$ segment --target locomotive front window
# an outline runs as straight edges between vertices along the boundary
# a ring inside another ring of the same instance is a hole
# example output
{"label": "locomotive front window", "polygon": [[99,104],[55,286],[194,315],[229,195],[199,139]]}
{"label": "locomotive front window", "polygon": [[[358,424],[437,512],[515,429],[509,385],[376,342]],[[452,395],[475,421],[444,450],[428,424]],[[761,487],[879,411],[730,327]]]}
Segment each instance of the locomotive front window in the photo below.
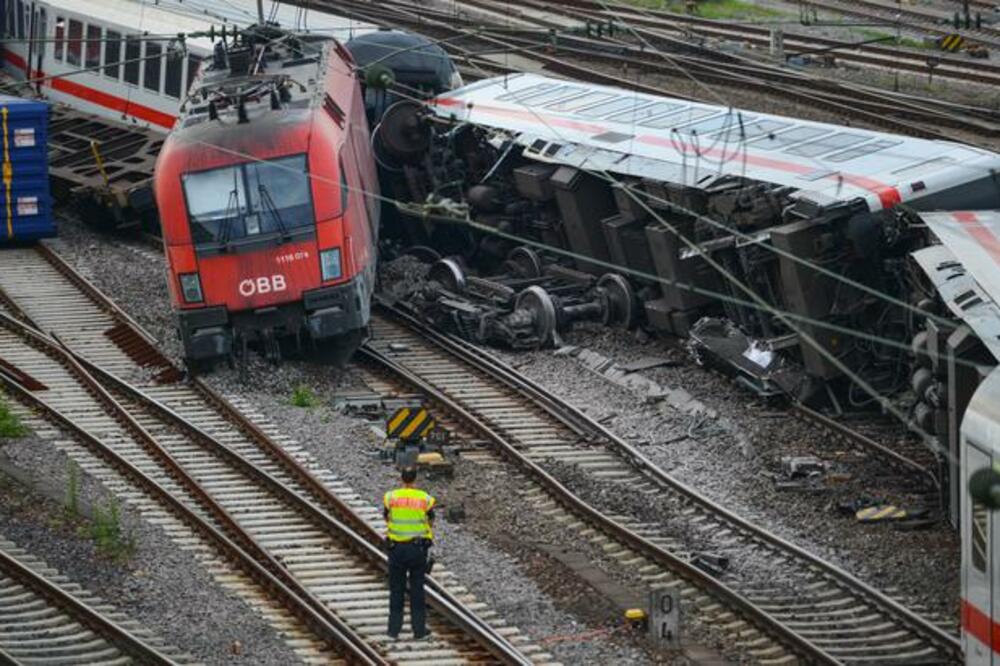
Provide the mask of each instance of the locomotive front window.
{"label": "locomotive front window", "polygon": [[247,163],[206,171],[185,174],[182,179],[193,241],[197,244],[225,244],[232,241],[270,234],[284,234],[293,229],[314,225],[310,183],[305,154],[273,160]]}

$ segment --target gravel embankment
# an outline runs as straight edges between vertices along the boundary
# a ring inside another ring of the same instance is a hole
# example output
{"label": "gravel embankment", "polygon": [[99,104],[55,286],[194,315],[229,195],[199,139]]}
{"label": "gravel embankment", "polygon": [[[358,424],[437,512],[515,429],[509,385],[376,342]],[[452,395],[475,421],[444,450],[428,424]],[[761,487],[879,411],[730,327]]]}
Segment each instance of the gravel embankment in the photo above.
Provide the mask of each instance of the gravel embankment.
{"label": "gravel embankment", "polygon": [[221,587],[189,552],[179,549],[161,529],[148,523],[126,505],[121,506],[122,544],[132,543],[112,552],[99,552],[89,537],[93,506],[106,513],[109,509],[112,495],[87,473],[79,470],[79,517],[73,518],[68,511],[70,460],[47,439],[32,436],[18,439],[0,439],[0,523],[5,537],[39,557],[71,579],[113,604],[116,608],[205,664],[255,664],[280,666],[301,662],[272,627],[240,598]]}
{"label": "gravel embankment", "polygon": [[[637,445],[663,469],[729,509],[840,566],[881,589],[898,588],[915,601],[947,618],[958,618],[960,547],[956,535],[944,522],[920,531],[901,531],[888,524],[861,524],[839,510],[840,504],[866,498],[883,499],[916,509],[928,498],[915,492],[906,478],[888,470],[879,461],[847,451],[820,428],[794,420],[781,405],[758,400],[727,378],[693,364],[686,354],[657,341],[639,344],[633,334],[582,326],[564,338],[567,343],[591,349],[622,364],[651,356],[668,358],[677,365],[639,372],[664,387],[682,387],[710,411],[700,415],[687,414],[663,401],[647,401],[588,370],[573,356],[546,351],[496,354],[529,377],[597,419],[622,438]],[[777,490],[782,456],[810,454],[832,463],[839,483],[821,483],[816,490]]]}

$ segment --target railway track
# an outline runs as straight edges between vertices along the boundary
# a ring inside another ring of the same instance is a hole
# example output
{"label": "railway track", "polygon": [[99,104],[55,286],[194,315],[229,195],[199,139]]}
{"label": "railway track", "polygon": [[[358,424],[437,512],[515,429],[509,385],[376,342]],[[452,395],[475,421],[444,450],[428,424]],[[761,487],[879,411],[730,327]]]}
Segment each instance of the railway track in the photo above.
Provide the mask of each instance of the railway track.
{"label": "railway track", "polygon": [[[967,56],[954,56],[942,51],[917,50],[872,43],[859,45],[840,40],[786,30],[783,37],[785,50],[788,55],[826,51],[830,53],[839,61],[865,66],[909,71],[940,79],[949,79],[995,85],[1000,83],[1000,66],[988,60],[973,60]],[[565,10],[566,17],[596,21],[618,21],[623,24],[686,37],[693,35],[752,44],[756,48],[770,47],[770,28],[746,23],[702,18],[694,15],[671,13],[618,4],[604,5],[592,2],[580,2]],[[474,5],[482,4],[477,0],[473,0]],[[488,0],[483,6],[491,6]],[[554,11],[550,5],[547,11]]]}
{"label": "railway track", "polygon": [[43,562],[31,556],[0,535],[0,664],[81,664],[108,665],[139,664],[152,666],[194,663],[190,657],[165,644],[150,632],[131,621],[104,601],[50,568]]}
{"label": "railway track", "polygon": [[[374,318],[375,335],[362,354],[386,376],[387,388],[400,382],[427,395],[435,407],[453,416],[478,437],[485,455],[505,460],[537,484],[527,500],[575,533],[583,532],[631,572],[639,571],[645,585],[675,587],[701,622],[720,629],[729,641],[762,663],[782,663],[793,657],[816,663],[961,663],[961,645],[953,634],[844,571],[751,524],[668,476],[632,447],[583,414],[468,343],[431,331],[404,313],[382,307]],[[591,502],[598,496],[624,497],[604,514]],[[707,552],[730,560],[732,567],[705,565]],[[636,496],[640,505],[654,504],[651,511],[638,510],[626,497]]]}
{"label": "railway track", "polygon": [[[575,79],[675,97],[686,97],[661,85],[636,80],[637,75],[685,82],[695,78],[702,83],[755,91],[862,121],[882,129],[926,138],[947,139],[963,138],[974,144],[1000,136],[1000,122],[991,111],[915,98],[833,81],[790,70],[776,68],[706,48],[698,48],[671,37],[671,48],[659,49],[663,35],[642,27],[624,31],[614,40],[562,34],[555,39],[531,31],[520,34],[499,22],[479,28],[470,20],[463,21],[445,11],[418,7],[404,0],[392,0],[380,5],[377,12],[364,0],[349,0],[328,6],[330,10],[348,14],[373,23],[416,30],[442,40],[441,45],[460,63],[486,48],[517,54],[515,69],[559,74]],[[579,16],[582,10],[562,0],[555,7],[564,7],[570,17]],[[493,6],[502,11],[507,3],[476,0],[477,6]],[[514,7],[541,8],[534,0],[518,0]],[[703,90],[687,97],[717,104],[718,99],[706,99]],[[544,20],[536,20],[540,29],[549,26]],[[645,43],[624,39],[638,35]]]}
{"label": "railway track", "polygon": [[467,605],[467,596],[436,581],[429,583],[430,627],[435,636],[429,641],[390,641],[385,634],[386,558],[379,548],[381,524],[370,514],[365,518],[329,490],[325,483],[206,385],[179,381],[180,373],[145,340],[129,320],[48,251],[6,250],[0,273],[0,290],[7,309],[22,318],[0,313],[0,379],[19,401],[42,413],[87,446],[95,456],[107,460],[158,503],[195,530],[221,558],[239,563],[241,571],[299,620],[299,631],[321,645],[303,656],[308,659],[329,659],[333,650],[350,663],[544,663],[550,659],[511,628],[489,625]]}

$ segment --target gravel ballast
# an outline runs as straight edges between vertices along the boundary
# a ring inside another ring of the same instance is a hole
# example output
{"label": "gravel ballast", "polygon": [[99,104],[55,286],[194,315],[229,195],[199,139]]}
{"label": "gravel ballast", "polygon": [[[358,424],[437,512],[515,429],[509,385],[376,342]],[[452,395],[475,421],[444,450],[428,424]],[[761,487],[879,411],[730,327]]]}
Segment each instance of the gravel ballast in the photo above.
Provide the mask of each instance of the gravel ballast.
{"label": "gravel ballast", "polygon": [[179,548],[160,528],[149,524],[126,504],[120,504],[122,533],[133,545],[129,554],[124,550],[100,553],[89,536],[94,506],[107,513],[112,495],[99,481],[77,467],[79,515],[75,519],[67,512],[71,461],[47,439],[35,436],[17,439],[0,439],[0,522],[5,536],[40,557],[70,579],[113,604],[120,611],[205,664],[263,664],[276,666],[301,662],[270,625],[233,592],[223,589],[192,554]]}

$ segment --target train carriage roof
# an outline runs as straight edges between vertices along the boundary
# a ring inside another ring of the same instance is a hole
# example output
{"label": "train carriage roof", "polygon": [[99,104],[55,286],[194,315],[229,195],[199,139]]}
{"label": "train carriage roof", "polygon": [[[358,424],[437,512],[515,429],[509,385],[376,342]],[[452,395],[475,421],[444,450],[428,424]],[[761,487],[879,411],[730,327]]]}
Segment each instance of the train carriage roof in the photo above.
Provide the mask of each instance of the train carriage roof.
{"label": "train carriage roof", "polygon": [[988,176],[991,170],[1000,169],[1000,155],[957,143],[929,140],[735,109],[531,74],[518,74],[482,80],[438,97],[431,106],[437,114],[505,131],[525,148],[525,155],[537,160],[703,187],[719,176],[739,176],[796,188],[799,196],[837,201],[863,197],[874,211]]}
{"label": "train carriage roof", "polygon": [[[92,0],[48,0],[48,4],[57,14],[60,9],[84,16],[92,16],[104,24],[115,24],[153,35],[171,35],[183,32],[207,31],[214,25],[217,31],[226,26],[246,27],[257,22],[256,0],[156,0],[155,4],[148,0],[101,0],[99,5]],[[352,19],[316,10],[307,11],[284,3],[274,5],[274,20],[283,28],[334,37],[344,42],[358,35],[374,31],[375,26]],[[189,40],[189,44],[211,51],[212,45],[208,37]],[[272,1],[264,2],[266,16],[271,17]]]}

